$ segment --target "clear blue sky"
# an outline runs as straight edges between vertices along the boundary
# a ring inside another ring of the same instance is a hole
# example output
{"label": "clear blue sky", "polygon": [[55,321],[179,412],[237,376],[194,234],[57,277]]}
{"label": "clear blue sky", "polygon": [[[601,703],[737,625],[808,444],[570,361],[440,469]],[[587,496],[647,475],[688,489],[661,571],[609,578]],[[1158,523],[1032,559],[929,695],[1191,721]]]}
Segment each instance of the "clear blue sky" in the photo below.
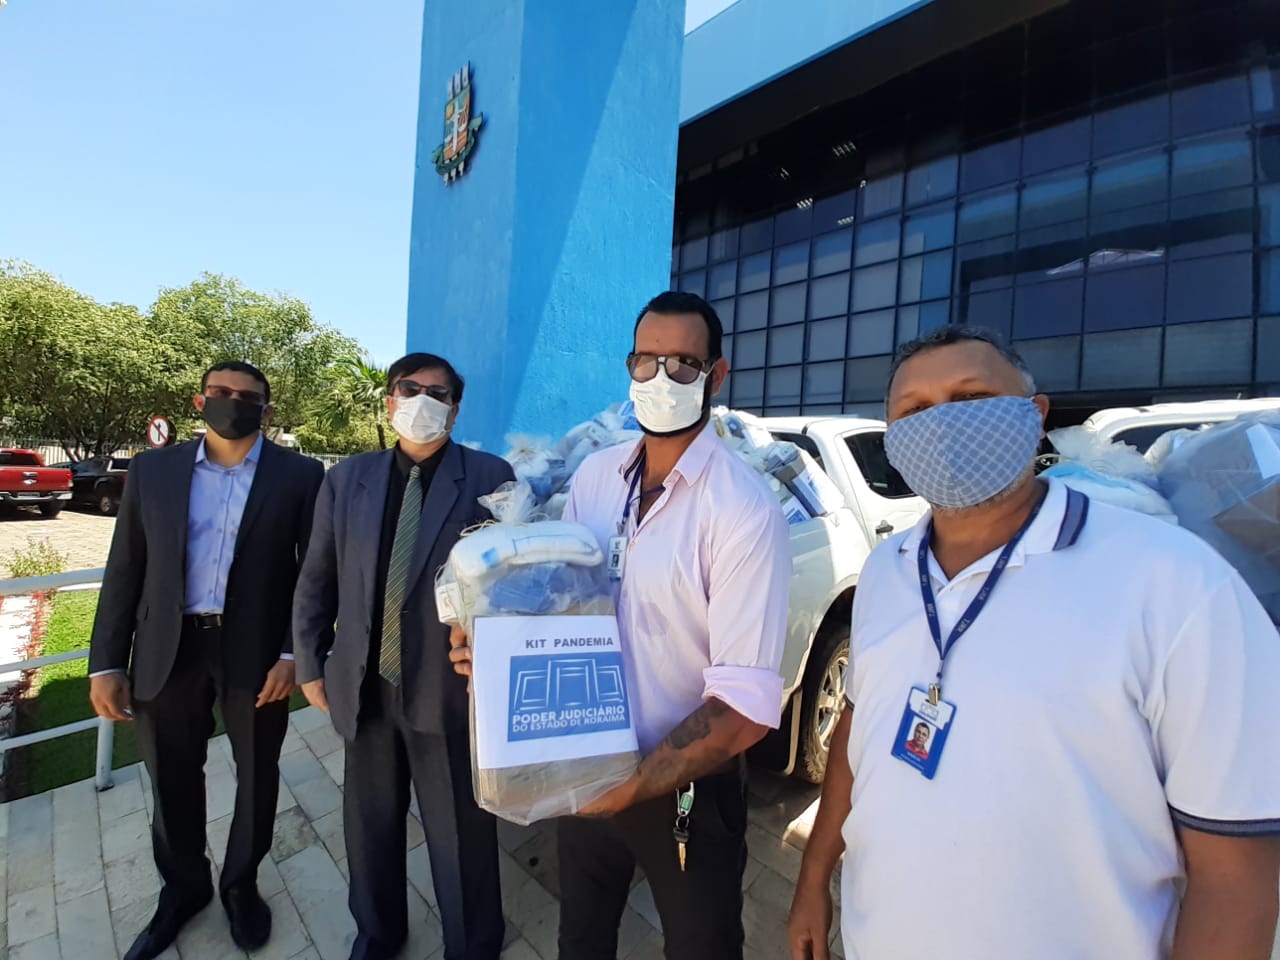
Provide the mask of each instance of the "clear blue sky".
{"label": "clear blue sky", "polygon": [[[422,0],[375,0],[366,4],[325,0],[11,0],[0,14],[0,257],[28,260],[99,300],[149,305],[161,287],[184,285],[206,270],[235,276],[254,289],[285,291],[310,303],[316,318],[355,337],[383,363],[397,357],[404,344]],[[731,0],[687,0],[689,30],[728,6]]]}

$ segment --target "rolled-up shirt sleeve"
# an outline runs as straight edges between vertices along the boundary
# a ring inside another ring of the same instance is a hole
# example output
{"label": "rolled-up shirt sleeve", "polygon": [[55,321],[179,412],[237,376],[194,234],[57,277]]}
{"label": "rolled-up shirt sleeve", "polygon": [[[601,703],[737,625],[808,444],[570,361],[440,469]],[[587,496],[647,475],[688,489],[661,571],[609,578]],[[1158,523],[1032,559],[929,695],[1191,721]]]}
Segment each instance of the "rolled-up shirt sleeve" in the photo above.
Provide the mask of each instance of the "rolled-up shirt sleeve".
{"label": "rolled-up shirt sleeve", "polygon": [[785,645],[792,566],[788,525],[777,503],[760,501],[758,508],[734,518],[724,537],[713,538],[710,566],[708,622],[710,635],[710,665],[703,671],[705,699],[718,699],[751,721],[775,729],[781,721],[783,682],[780,670]]}

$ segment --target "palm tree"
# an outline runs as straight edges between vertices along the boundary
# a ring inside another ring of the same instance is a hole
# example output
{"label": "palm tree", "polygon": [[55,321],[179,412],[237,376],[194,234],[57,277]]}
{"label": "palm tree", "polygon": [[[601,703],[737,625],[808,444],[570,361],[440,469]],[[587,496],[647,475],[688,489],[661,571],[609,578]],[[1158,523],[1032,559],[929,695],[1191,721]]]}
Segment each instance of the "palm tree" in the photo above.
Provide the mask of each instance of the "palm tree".
{"label": "palm tree", "polygon": [[385,412],[384,401],[387,389],[387,368],[378,366],[365,354],[343,357],[333,364],[334,375],[330,391],[318,401],[314,414],[318,423],[326,429],[334,431],[347,430],[353,423],[371,418],[375,426],[380,447],[386,449]]}

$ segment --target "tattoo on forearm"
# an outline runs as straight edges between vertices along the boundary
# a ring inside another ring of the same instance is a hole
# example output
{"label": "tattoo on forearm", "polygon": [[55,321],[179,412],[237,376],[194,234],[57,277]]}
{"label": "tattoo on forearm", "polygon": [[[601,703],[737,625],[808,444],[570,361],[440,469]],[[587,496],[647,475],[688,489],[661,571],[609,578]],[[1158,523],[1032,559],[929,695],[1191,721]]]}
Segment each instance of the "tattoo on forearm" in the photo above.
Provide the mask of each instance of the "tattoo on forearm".
{"label": "tattoo on forearm", "polygon": [[663,744],[677,750],[683,750],[710,735],[712,719],[726,712],[730,709],[719,701],[713,699],[707,701],[679,725],[664,739]]}
{"label": "tattoo on forearm", "polygon": [[707,774],[732,756],[727,747],[710,739],[718,722],[735,713],[730,707],[715,699],[709,699],[676,727],[641,764],[639,774],[643,782],[639,799],[646,799],[660,795]]}

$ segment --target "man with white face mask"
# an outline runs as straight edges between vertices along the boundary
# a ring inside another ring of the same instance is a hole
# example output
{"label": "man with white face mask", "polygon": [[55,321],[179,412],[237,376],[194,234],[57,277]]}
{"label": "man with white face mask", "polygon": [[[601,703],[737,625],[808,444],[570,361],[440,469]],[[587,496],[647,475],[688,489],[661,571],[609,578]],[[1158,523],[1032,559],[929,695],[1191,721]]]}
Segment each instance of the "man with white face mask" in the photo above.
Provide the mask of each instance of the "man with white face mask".
{"label": "man with white face mask", "polygon": [[494,818],[475,806],[471,776],[466,682],[450,669],[448,632],[436,612],[433,578],[464,529],[492,518],[476,501],[514,476],[505,460],[452,443],[449,437],[463,394],[464,381],[445,359],[415,352],[389,368],[387,410],[399,440],[394,449],[349,458],[329,470],[318,497],[312,537],[294,598],[294,636],[298,679],[310,704],[330,712],[335,729],[345,740],[344,828],[350,871],[350,907],[358,928],[352,959],[394,957],[407,938],[406,827],[410,784],[417,793],[444,933],[446,960],[498,960],[504,937]]}
{"label": "man with white face mask", "polygon": [[[711,399],[729,371],[721,352],[722,324],[710,304],[690,293],[663,293],[641,311],[627,363],[636,415],[646,436],[638,443],[605,450],[586,459],[573,478],[565,516],[592,529],[605,553],[623,557],[611,570],[632,709],[643,759],[635,775],[573,818],[562,819],[558,831],[561,904],[559,960],[603,960],[617,956],[618,929],[637,863],[644,871],[661,917],[667,960],[740,960],[743,955],[742,894],[747,810],[744,752],[780,722],[783,683],[779,671],[785,636],[791,563],[788,530],[779,505],[759,476],[722,443],[709,421]],[[466,673],[469,651],[460,645],[452,655]]]}
{"label": "man with white face mask", "polygon": [[[862,570],[854,605],[848,704],[834,732],[821,803],[803,860],[789,928],[793,960],[825,960],[832,914],[830,875],[844,852],[841,918],[847,958],[1078,958],[1266,960],[1275,934],[1280,868],[1280,641],[1261,606],[1229,564],[1195,536],[1145,515],[1095,502],[1032,471],[1048,407],[1018,355],[986,331],[945,328],[903,347],[892,369],[887,399],[886,454],[908,485],[934,507],[918,526],[879,545]],[[911,732],[922,727],[929,749],[911,749]]]}

